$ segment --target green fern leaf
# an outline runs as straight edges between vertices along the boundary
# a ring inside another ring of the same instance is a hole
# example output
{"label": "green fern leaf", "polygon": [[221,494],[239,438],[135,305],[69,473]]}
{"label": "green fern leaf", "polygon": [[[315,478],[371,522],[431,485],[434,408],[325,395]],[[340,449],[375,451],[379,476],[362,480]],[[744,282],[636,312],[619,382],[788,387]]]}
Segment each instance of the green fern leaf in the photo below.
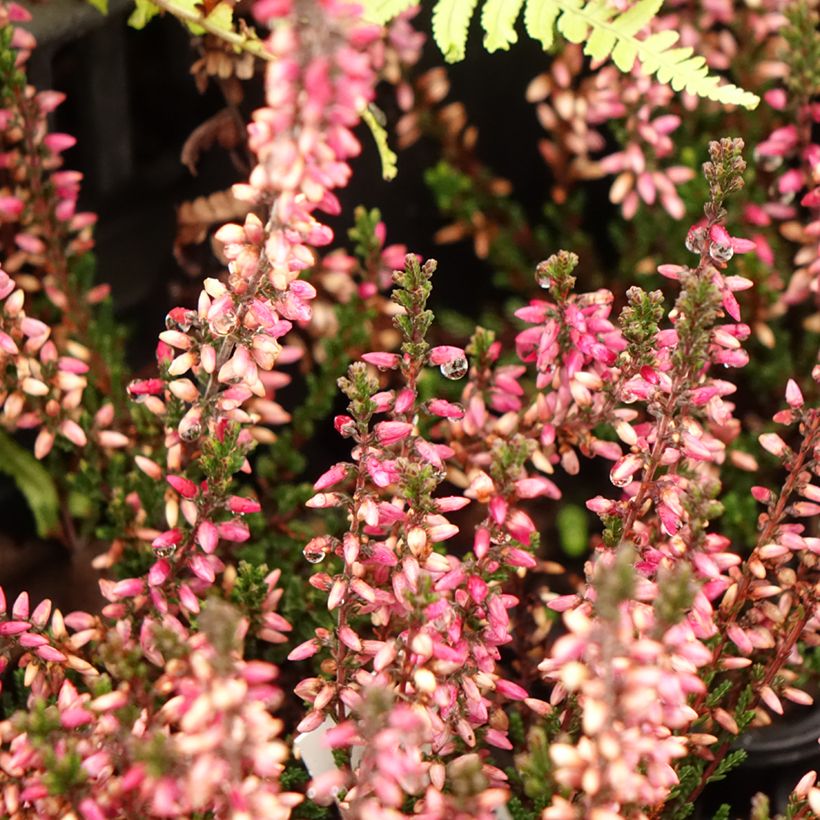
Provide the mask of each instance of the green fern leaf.
{"label": "green fern leaf", "polygon": [[[630,72],[638,59],[642,72],[673,88],[723,103],[755,108],[759,101],[757,96],[731,84],[721,84],[720,79],[710,74],[704,58],[694,55],[690,47],[673,48],[680,38],[676,31],[664,30],[639,39],[638,34],[649,24],[661,8],[663,0],[641,0],[621,15],[605,0],[482,0],[481,24],[485,33],[484,44],[489,51],[506,50],[518,40],[514,25],[524,4],[524,25],[529,35],[541,43],[545,51],[553,45],[555,27],[570,42],[585,44],[584,52],[598,62],[609,57],[622,72]],[[469,26],[479,0],[437,0],[433,12],[433,36],[448,62],[456,62],[464,58]],[[383,24],[412,4],[414,0],[365,0],[365,18]]]}
{"label": "green fern leaf", "polygon": [[662,6],[664,0],[642,0],[638,3],[629,9],[618,17],[618,31],[621,37],[629,37],[633,36],[639,32],[654,19]]}
{"label": "green fern leaf", "polygon": [[611,56],[614,63],[622,72],[627,73],[631,71],[638,53],[638,50],[635,44],[627,40],[621,40],[616,45]]}
{"label": "green fern leaf", "polygon": [[490,53],[499,50],[508,50],[510,45],[516,43],[518,39],[515,29],[515,24],[525,0],[487,0],[483,6],[481,18],[482,27],[485,31],[484,46]]}
{"label": "green fern leaf", "polygon": [[545,50],[551,48],[554,38],[554,30],[556,18],[561,10],[555,0],[528,0],[525,10],[525,26],[529,35],[540,42]]}
{"label": "green fern leaf", "polygon": [[364,11],[364,17],[367,21],[382,25],[391,20],[412,6],[416,4],[416,0],[365,0],[362,4]]}
{"label": "green fern leaf", "polygon": [[478,0],[438,0],[433,13],[433,35],[447,62],[458,62],[464,58],[467,38],[470,23]]}

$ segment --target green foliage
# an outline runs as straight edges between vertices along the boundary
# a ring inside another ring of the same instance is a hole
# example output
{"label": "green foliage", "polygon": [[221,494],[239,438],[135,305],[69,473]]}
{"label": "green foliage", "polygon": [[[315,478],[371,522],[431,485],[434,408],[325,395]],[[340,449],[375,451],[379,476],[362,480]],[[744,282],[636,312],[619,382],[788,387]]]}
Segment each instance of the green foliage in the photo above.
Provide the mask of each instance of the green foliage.
{"label": "green foliage", "polygon": [[[526,0],[524,22],[527,32],[547,49],[553,45],[555,27],[570,42],[584,44],[584,52],[597,61],[610,57],[621,71],[630,72],[637,59],[644,74],[655,75],[660,82],[671,85],[674,90],[687,92],[723,103],[755,108],[760,100],[757,96],[731,84],[721,84],[718,77],[710,74],[704,58],[694,55],[691,47],[674,47],[680,38],[678,31],[664,30],[640,39],[637,35],[654,19],[661,7],[663,0],[640,0],[625,12],[619,13],[615,6],[602,0]],[[433,35],[447,62],[457,62],[465,57],[468,30],[479,0],[437,0],[433,12]],[[481,23],[485,33],[485,47],[489,50],[506,49],[517,40],[515,24],[523,4],[522,0],[487,0],[482,4]],[[409,3],[365,0],[365,17],[375,22],[384,23],[408,7]]]}
{"label": "green foliage", "polygon": [[466,50],[466,44],[469,26],[478,0],[438,0],[434,8],[432,25],[434,39],[439,46],[447,62],[458,62],[464,58]]}
{"label": "green foliage", "polygon": [[748,755],[746,751],[742,749],[738,749],[730,752],[723,758],[714,771],[708,778],[707,782],[710,783],[721,781],[733,770],[742,764]]}
{"label": "green foliage", "polygon": [[598,615],[605,620],[614,621],[618,616],[618,609],[621,603],[631,599],[634,594],[636,579],[635,563],[636,559],[636,552],[633,546],[627,543],[622,543],[617,550],[614,563],[610,566],[605,566],[600,563],[596,566],[592,581],[597,593],[595,608]]}
{"label": "green foliage", "polygon": [[133,28],[139,30],[145,27],[151,19],[160,13],[160,8],[148,0],[135,0],[135,7],[128,20],[128,24]]}
{"label": "green foliage", "polygon": [[783,58],[790,67],[786,77],[786,82],[792,95],[798,99],[810,97],[813,91],[820,87],[820,13],[805,0],[800,0],[789,5],[785,12],[789,23],[783,30],[783,36],[788,46]]}
{"label": "green foliage", "polygon": [[31,453],[16,442],[5,432],[0,429],[0,471],[10,476],[26,500],[35,520],[37,534],[41,537],[52,535],[59,528],[59,499],[56,486],[51,475]]}
{"label": "green foliage", "polygon": [[50,794],[55,795],[61,795],[69,793],[72,789],[84,783],[88,775],[83,767],[83,757],[75,751],[69,749],[59,756],[49,748],[44,755],[44,762],[46,770],[43,781]]}
{"label": "green foliage", "polygon": [[659,291],[646,292],[641,287],[633,286],[627,291],[628,305],[620,312],[619,325],[628,346],[621,356],[624,365],[629,364],[633,369],[652,364],[656,355],[655,346],[655,338],[664,313],[663,294]]}
{"label": "green foliage", "polygon": [[559,509],[556,516],[556,525],[561,548],[566,555],[573,557],[580,557],[588,552],[589,544],[589,524],[587,512],[581,506],[574,504],[563,504]]}
{"label": "green foliage", "polygon": [[[291,758],[287,762],[283,771],[280,776],[280,781],[283,791],[291,791],[304,792],[310,779],[310,775],[301,761]],[[309,799],[307,799],[294,809],[291,816],[300,820],[331,820],[336,816],[333,808],[320,806]]]}
{"label": "green foliage", "polygon": [[237,52],[246,51],[260,58],[268,60],[273,58],[253,29],[245,25],[235,25],[233,17],[233,4],[229,2],[219,2],[205,13],[198,0],[158,0],[154,2],[147,0],[136,0],[136,7],[129,18],[129,26],[140,30],[154,17],[162,11],[168,12],[182,22],[193,35],[198,36],[208,33],[230,44]]}
{"label": "green foliage", "polygon": [[723,803],[718,809],[713,816],[712,820],[730,820],[731,805]]}
{"label": "green foliage", "polygon": [[658,631],[663,631],[681,621],[689,610],[695,597],[696,588],[693,582],[691,566],[686,563],[680,563],[671,568],[664,568],[659,572],[658,581],[658,595],[653,604]]}
{"label": "green foliage", "polygon": [[[533,727],[528,731],[526,753],[516,756],[516,773],[521,782],[525,796],[531,801],[536,810],[549,804],[556,789],[556,785],[552,776],[553,766],[549,751],[550,742],[561,733],[559,711],[555,710],[544,719],[542,725]],[[540,816],[529,814],[521,805],[521,812],[512,816],[526,818]]]}
{"label": "green foliage", "polygon": [[753,796],[750,816],[750,820],[771,820],[771,809],[769,797],[762,793],[758,793]]}
{"label": "green foliage", "polygon": [[485,32],[484,41],[485,48],[491,52],[498,50],[508,50],[510,45],[516,43],[518,38],[515,28],[515,24],[525,0],[488,0],[483,4],[481,19],[482,28]]}
{"label": "green foliage", "polygon": [[397,156],[388,144],[388,135],[383,123],[384,115],[375,105],[372,104],[361,111],[362,120],[370,130],[377,148],[382,166],[382,176],[385,181],[392,181],[398,173],[397,162]]}

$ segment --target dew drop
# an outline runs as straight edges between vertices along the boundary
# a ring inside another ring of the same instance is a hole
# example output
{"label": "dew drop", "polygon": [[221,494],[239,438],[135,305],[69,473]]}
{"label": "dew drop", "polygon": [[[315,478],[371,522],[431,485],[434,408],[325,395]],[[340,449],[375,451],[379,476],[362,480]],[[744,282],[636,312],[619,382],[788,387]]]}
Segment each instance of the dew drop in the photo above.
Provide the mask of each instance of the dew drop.
{"label": "dew drop", "polygon": [[535,280],[537,285],[542,289],[549,290],[552,282],[552,278],[546,270],[537,269],[535,273]]}
{"label": "dew drop", "polygon": [[311,541],[303,550],[303,555],[307,561],[313,564],[321,563],[324,559],[327,551],[323,547],[314,545]]}
{"label": "dew drop", "polygon": [[610,478],[612,484],[617,487],[624,487],[628,485],[632,481],[632,477],[630,476],[623,478],[616,478],[611,475]]}
{"label": "dew drop", "polygon": [[441,364],[440,369],[442,375],[451,380],[456,380],[460,379],[466,375],[468,371],[468,363],[466,358],[462,357],[458,357],[450,361]]}
{"label": "dew drop", "polygon": [[185,334],[190,330],[192,323],[196,317],[196,313],[192,311],[184,311],[180,317],[179,313],[176,318],[172,313],[167,314],[165,321],[166,330],[179,330]]}
{"label": "dew drop", "polygon": [[235,330],[238,324],[238,317],[234,310],[229,308],[225,311],[213,319],[210,324],[214,332],[218,335],[224,336],[229,334]]}
{"label": "dew drop", "polygon": [[688,231],[685,242],[685,246],[690,252],[700,254],[704,248],[705,236],[705,230],[702,228],[693,228]]}
{"label": "dew drop", "polygon": [[711,242],[709,246],[709,255],[715,260],[725,262],[729,261],[734,256],[734,249],[730,244],[726,244],[715,242]]}
{"label": "dew drop", "polygon": [[170,545],[165,547],[155,548],[154,551],[155,555],[161,558],[168,558],[174,555],[176,549],[176,545]]}
{"label": "dew drop", "polygon": [[198,440],[202,433],[202,428],[200,424],[194,424],[179,432],[180,438],[184,441],[189,443]]}

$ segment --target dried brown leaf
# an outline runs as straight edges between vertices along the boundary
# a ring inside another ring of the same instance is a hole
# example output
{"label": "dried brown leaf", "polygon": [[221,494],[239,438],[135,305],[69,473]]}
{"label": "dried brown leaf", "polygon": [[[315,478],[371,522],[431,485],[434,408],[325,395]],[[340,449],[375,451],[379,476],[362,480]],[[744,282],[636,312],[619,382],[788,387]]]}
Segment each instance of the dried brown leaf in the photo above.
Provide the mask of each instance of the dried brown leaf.
{"label": "dried brown leaf", "polygon": [[227,150],[231,150],[239,146],[244,138],[244,133],[233,111],[229,108],[225,108],[215,114],[200,125],[191,133],[184,143],[181,153],[181,160],[188,168],[193,175],[197,173],[196,169],[201,153],[210,149],[216,144]]}

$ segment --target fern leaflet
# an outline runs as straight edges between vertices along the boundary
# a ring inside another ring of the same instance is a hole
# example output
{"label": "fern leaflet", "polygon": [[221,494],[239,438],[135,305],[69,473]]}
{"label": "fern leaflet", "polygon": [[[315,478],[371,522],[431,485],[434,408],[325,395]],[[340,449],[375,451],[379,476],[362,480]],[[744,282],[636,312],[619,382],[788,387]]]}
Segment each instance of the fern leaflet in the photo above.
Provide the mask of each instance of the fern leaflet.
{"label": "fern leaflet", "polygon": [[[598,62],[609,57],[622,72],[631,71],[637,59],[643,74],[656,76],[659,82],[670,85],[676,91],[684,91],[723,103],[755,108],[760,100],[757,96],[731,84],[721,84],[719,77],[710,74],[706,61],[687,47],[674,48],[680,36],[676,31],[664,30],[642,38],[637,36],[660,11],[663,0],[641,0],[620,15],[606,0],[482,0],[481,23],[484,33],[484,45],[489,51],[504,50],[517,41],[516,22],[524,7],[524,24],[528,34],[548,49],[553,45],[555,27],[571,43],[584,43],[584,52]],[[436,0],[433,12],[433,35],[448,62],[455,62],[464,58],[469,27],[479,0]],[[412,0],[365,0],[365,15],[371,21],[384,23],[411,5]]]}

